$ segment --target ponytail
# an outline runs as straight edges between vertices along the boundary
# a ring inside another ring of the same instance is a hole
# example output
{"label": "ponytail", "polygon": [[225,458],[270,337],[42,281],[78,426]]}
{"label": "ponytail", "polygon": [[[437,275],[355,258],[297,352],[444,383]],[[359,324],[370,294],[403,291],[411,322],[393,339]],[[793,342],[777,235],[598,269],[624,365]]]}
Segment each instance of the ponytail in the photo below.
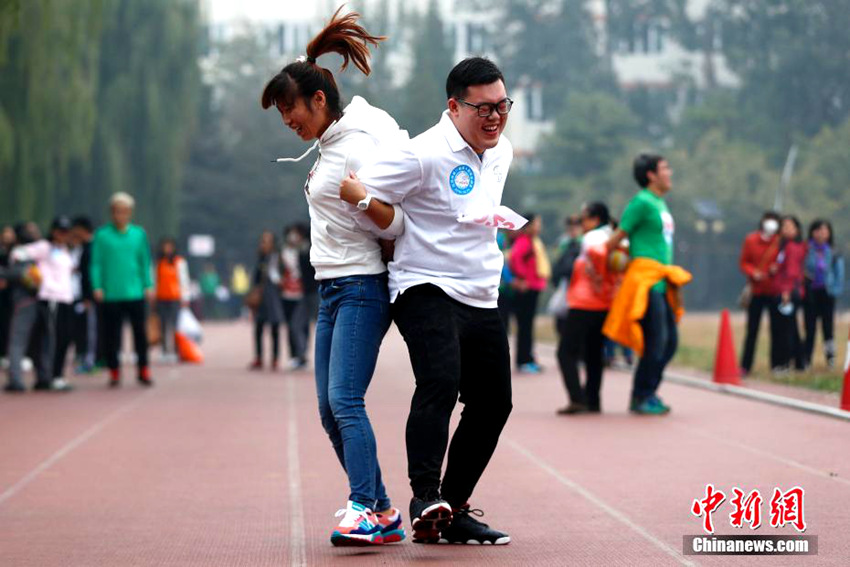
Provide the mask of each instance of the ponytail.
{"label": "ponytail", "polygon": [[369,63],[370,52],[369,45],[377,46],[386,37],[370,35],[357,21],[361,15],[355,12],[340,15],[344,5],[338,8],[329,22],[313,39],[307,46],[306,57],[289,64],[270,80],[263,92],[261,99],[261,105],[263,109],[278,105],[291,106],[298,96],[304,98],[309,106],[312,96],[319,90],[324,92],[330,114],[338,118],[342,113],[341,96],[332,72],[319,66],[315,61],[322,55],[329,53],[337,53],[343,57],[343,63],[340,70],[345,70],[351,61],[365,75],[370,75],[371,69]]}

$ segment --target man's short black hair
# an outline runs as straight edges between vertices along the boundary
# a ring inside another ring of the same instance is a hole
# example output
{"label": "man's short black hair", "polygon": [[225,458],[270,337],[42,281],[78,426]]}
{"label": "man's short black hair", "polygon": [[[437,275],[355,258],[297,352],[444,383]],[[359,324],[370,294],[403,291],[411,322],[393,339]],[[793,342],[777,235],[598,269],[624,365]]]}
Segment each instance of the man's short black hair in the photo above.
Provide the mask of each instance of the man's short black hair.
{"label": "man's short black hair", "polygon": [[648,172],[658,173],[658,164],[665,159],[662,155],[656,154],[641,153],[634,159],[633,172],[634,178],[638,185],[643,188],[647,188],[649,183]]}
{"label": "man's short black hair", "polygon": [[467,88],[471,86],[492,84],[500,79],[504,84],[504,77],[498,67],[491,61],[482,57],[472,57],[463,60],[454,67],[449,74],[446,83],[446,89],[447,99],[454,98],[463,98],[466,94]]}
{"label": "man's short black hair", "polygon": [[80,215],[74,218],[72,222],[72,226],[81,228],[85,230],[90,233],[94,230],[92,222],[89,217]]}

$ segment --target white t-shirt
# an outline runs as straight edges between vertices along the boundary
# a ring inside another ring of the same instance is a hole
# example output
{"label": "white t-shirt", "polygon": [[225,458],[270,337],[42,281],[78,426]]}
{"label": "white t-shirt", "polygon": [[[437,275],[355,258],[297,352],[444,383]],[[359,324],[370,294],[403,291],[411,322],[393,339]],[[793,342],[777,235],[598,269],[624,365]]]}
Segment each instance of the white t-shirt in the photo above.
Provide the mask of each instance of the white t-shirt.
{"label": "white t-shirt", "polygon": [[480,158],[461,136],[446,111],[438,124],[396,150],[384,153],[358,171],[358,176],[370,194],[387,203],[400,204],[404,214],[404,233],[396,239],[394,259],[389,265],[391,302],[412,286],[430,283],[439,287],[455,300],[473,307],[493,308],[497,306],[499,281],[504,260],[496,242],[496,229],[475,224],[458,222],[459,215],[485,213],[500,205],[506,177],[513,157],[512,146],[505,136]]}

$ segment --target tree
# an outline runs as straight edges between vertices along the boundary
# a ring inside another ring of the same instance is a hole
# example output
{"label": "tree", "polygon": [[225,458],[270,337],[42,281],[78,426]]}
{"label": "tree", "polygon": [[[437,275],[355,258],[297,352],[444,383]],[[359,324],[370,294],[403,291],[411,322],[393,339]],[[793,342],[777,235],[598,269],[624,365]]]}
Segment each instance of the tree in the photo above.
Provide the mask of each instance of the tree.
{"label": "tree", "polygon": [[776,161],[782,160],[790,145],[799,136],[813,136],[825,126],[838,126],[850,113],[850,76],[847,72],[847,54],[850,50],[850,11],[843,0],[775,0],[756,2],[745,0],[719,0],[718,15],[723,28],[723,52],[732,68],[743,80],[737,103],[746,117],[755,119],[756,130],[745,133],[748,139],[770,146]]}
{"label": "tree", "polygon": [[635,133],[637,121],[628,108],[613,96],[600,92],[590,92],[586,94],[574,93],[569,95],[555,122],[554,132],[543,139],[538,152],[546,165],[544,171],[549,174],[586,178],[606,171],[612,161],[622,153]]}
{"label": "tree", "polygon": [[396,117],[401,126],[409,131],[411,136],[415,136],[429,128],[435,123],[440,114],[446,107],[445,79],[454,64],[452,52],[449,47],[440,15],[437,0],[430,0],[427,12],[423,15],[416,15],[413,29],[417,31],[414,37],[412,72],[400,95],[404,101],[401,113]]}
{"label": "tree", "polygon": [[499,29],[503,39],[497,46],[502,68],[511,86],[530,82],[543,85],[543,112],[550,116],[557,115],[567,95],[574,92],[585,92],[598,89],[612,91],[617,90],[606,61],[597,48],[598,37],[592,20],[584,2],[572,0],[505,0]]}

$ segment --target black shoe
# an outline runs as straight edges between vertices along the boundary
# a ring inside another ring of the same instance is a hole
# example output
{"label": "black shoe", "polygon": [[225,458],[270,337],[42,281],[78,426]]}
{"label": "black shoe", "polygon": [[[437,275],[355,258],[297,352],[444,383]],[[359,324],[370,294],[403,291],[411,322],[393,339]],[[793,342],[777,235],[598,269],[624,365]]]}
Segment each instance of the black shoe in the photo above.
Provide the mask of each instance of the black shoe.
{"label": "black shoe", "polygon": [[437,543],[440,537],[440,532],[448,527],[452,520],[452,510],[450,505],[445,501],[437,497],[422,499],[414,497],[410,504],[410,515],[413,534],[412,538],[414,543]]}
{"label": "black shoe", "polygon": [[151,378],[139,377],[137,379],[139,385],[146,387],[151,387],[155,384],[154,383]]}
{"label": "black shoe", "polygon": [[51,390],[51,383],[49,382],[35,382],[37,383],[33,386],[33,390],[38,391],[47,391]]}
{"label": "black shoe", "polygon": [[473,516],[483,516],[482,510],[472,509],[468,505],[453,511],[452,521],[448,528],[441,530],[439,544],[462,544],[485,545],[504,545],[510,543],[510,536],[491,528],[486,524],[476,520]]}
{"label": "black shoe", "polygon": [[579,403],[571,403],[567,406],[557,410],[557,414],[562,415],[572,415],[576,414],[585,413],[588,411],[588,407],[586,405]]}
{"label": "black shoe", "polygon": [[21,393],[26,391],[26,389],[23,385],[14,383],[9,383],[4,387],[4,391],[8,393]]}

